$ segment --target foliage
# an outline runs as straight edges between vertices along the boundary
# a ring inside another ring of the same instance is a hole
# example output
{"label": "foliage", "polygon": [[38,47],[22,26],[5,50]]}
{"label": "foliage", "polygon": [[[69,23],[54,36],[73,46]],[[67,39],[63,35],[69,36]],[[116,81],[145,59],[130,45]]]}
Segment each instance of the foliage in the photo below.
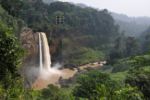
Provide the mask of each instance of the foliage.
{"label": "foliage", "polygon": [[6,26],[7,27],[11,28],[13,32],[15,35],[15,36],[19,37],[19,34],[23,26],[24,28],[25,24],[26,23],[22,22],[24,21],[18,18],[15,18],[10,15],[9,15],[7,11],[1,7],[1,4],[0,6],[0,21],[4,23]]}
{"label": "foliage", "polygon": [[7,0],[3,1],[5,0],[0,0],[0,2],[4,9],[6,9],[8,12],[9,13],[14,16],[17,16],[19,12],[22,5],[22,4],[21,0]]}
{"label": "foliage", "polygon": [[[145,99],[149,100],[149,96],[150,92],[149,88],[150,86],[150,71],[149,67],[150,63],[150,56],[148,55],[134,56],[139,54],[139,44],[137,39],[133,37],[127,37],[123,35],[119,35],[118,27],[109,13],[106,9],[98,11],[98,10],[89,7],[83,8],[68,3],[58,2],[52,3],[49,5],[43,3],[42,0],[0,0],[0,66],[0,99],[5,100],[71,100],[113,100],[143,100],[143,94]],[[24,26],[24,22],[31,28],[35,31],[42,31],[46,32],[49,39],[50,45],[56,46],[56,53],[60,53],[64,58],[66,63],[83,64],[100,60],[105,59],[106,54],[112,49],[112,52],[109,56],[110,60],[114,59],[115,63],[114,65],[113,72],[119,72],[117,73],[113,73],[109,75],[105,73],[101,73],[100,71],[93,71],[82,74],[77,79],[77,85],[73,91],[65,91],[64,89],[60,88],[50,85],[46,88],[40,91],[36,90],[24,89],[23,85],[23,81],[18,72],[19,67],[21,63],[21,57],[23,56],[23,52],[16,37],[13,35],[19,36],[20,29]],[[147,30],[142,41],[144,50],[143,52],[148,52],[149,48],[145,48],[149,43],[149,30]],[[56,25],[56,16],[65,16],[65,23],[60,25]],[[127,70],[129,72],[127,75]]]}
{"label": "foliage", "polygon": [[130,58],[123,58],[125,59],[121,59],[116,62],[113,66],[113,70],[112,71],[113,73],[118,72],[126,71],[130,69],[132,66],[131,67],[131,63],[129,59]]}
{"label": "foliage", "polygon": [[119,86],[117,86],[117,84],[112,80],[111,80],[107,74],[104,74],[97,71],[94,71],[90,72],[86,74],[81,75],[77,80],[77,82],[79,85],[75,88],[74,93],[75,96],[78,97],[87,98],[91,100],[99,100],[99,98],[110,98],[111,95],[109,94],[113,94],[113,91],[117,88],[119,88]]}
{"label": "foliage", "polygon": [[111,76],[111,79],[115,80],[122,83],[123,84],[124,84],[124,80],[125,80],[127,75],[127,71],[125,71],[121,72],[111,73],[110,78]]}
{"label": "foliage", "polygon": [[[74,50],[74,46],[79,52],[81,48],[85,48],[90,49],[87,51],[86,49],[85,54],[79,55],[77,55],[78,59],[80,56],[81,58],[90,60],[90,57],[86,57],[88,56],[92,56],[92,61],[96,58],[95,55],[97,53],[101,55],[100,53],[108,53],[113,44],[115,39],[119,33],[118,28],[115,24],[113,19],[107,10],[101,10],[99,11],[90,7],[82,8],[66,2],[55,2],[48,5],[42,2],[42,0],[33,0],[35,1],[27,0],[1,0],[2,6],[9,14],[23,20],[27,24],[29,28],[31,28],[35,31],[42,31],[47,33],[47,36],[51,38],[50,46],[53,46],[53,42],[55,45],[56,49],[54,53],[56,54],[52,54],[53,58],[59,61],[61,55],[63,57],[60,59],[65,59],[65,62],[71,63],[75,63],[82,64],[80,63],[85,63],[88,61],[82,61],[82,59],[75,61],[75,57],[70,61],[69,57],[72,55],[68,53],[63,54],[61,54],[65,52],[61,52],[59,51],[71,52],[70,50]],[[64,16],[65,23],[60,25],[56,24],[56,16]],[[64,43],[63,42],[64,37],[70,39],[70,43],[69,41],[68,44]],[[59,40],[59,44],[55,44],[58,40]],[[92,55],[86,54],[91,52],[92,52]],[[68,45],[67,48],[66,47],[65,49],[66,45]],[[8,8],[12,8],[13,9],[8,9]],[[72,54],[75,55],[77,54]]]}
{"label": "foliage", "polygon": [[49,85],[48,88],[42,90],[41,92],[41,96],[39,100],[74,100],[73,96],[69,95],[68,95],[65,93],[60,89],[59,88],[52,85]]}
{"label": "foliage", "polygon": [[130,63],[133,65],[131,66],[140,67],[149,66],[150,64],[150,55],[148,54],[139,56],[131,57],[130,59]]}
{"label": "foliage", "polygon": [[126,86],[128,87],[125,87],[117,91],[115,91],[114,100],[143,100],[143,95],[140,91],[139,92],[137,88],[134,88],[130,86]]}
{"label": "foliage", "polygon": [[108,74],[102,73],[98,71],[91,71],[93,72],[89,72],[86,74],[81,75],[77,80],[78,86],[77,85],[74,91],[74,96],[75,94],[76,98],[83,98],[91,100],[143,100],[143,96],[141,92],[136,88],[129,86],[127,86],[122,83],[115,81],[110,78]]}
{"label": "foliage", "polygon": [[128,37],[124,36],[124,34],[120,35],[115,41],[115,42],[114,46],[109,55],[109,63],[113,64],[116,63],[117,60],[122,58],[134,56],[141,53],[140,48],[140,44],[138,40],[139,39],[137,39],[134,37]]}
{"label": "foliage", "polygon": [[104,55],[103,53],[97,50],[95,50],[88,48],[78,48],[73,50],[72,49],[72,54],[68,57],[71,59],[68,59],[70,63],[76,64],[79,65],[86,64],[90,62],[98,61],[103,60],[105,56]]}
{"label": "foliage", "polygon": [[138,17],[134,18],[126,15],[114,13],[112,12],[111,14],[113,17],[117,25],[118,24],[120,28],[120,31],[126,32],[125,33],[126,36],[130,36],[139,37],[142,33],[142,32],[148,28],[149,26],[149,22],[150,22],[149,18],[142,18]]}
{"label": "foliage", "polygon": [[7,88],[3,87],[3,83],[1,88],[3,91],[0,95],[0,99],[4,100],[13,99],[18,100],[23,99],[24,95],[24,90],[22,82],[23,81],[19,78],[15,79],[17,78],[13,79],[15,80],[9,79],[9,83],[7,83],[9,86],[9,88]]}
{"label": "foliage", "polygon": [[[150,76],[149,78],[150,74],[149,76],[150,72],[150,66],[149,68],[150,62],[150,55],[148,55],[150,54],[142,55],[128,58],[120,60],[118,62],[115,66],[113,70],[113,72],[118,72],[119,71],[120,73],[124,73],[120,71],[128,71],[128,75],[127,73],[125,80],[126,84],[129,84],[134,87],[137,87],[144,96],[145,99],[149,99],[149,86],[150,80],[149,82],[150,78],[149,80]],[[115,74],[117,73],[113,73]]]}
{"label": "foliage", "polygon": [[0,67],[1,67],[0,71],[1,75],[0,78],[3,83],[4,81],[4,86],[8,88],[9,87],[9,83],[7,79],[8,77],[8,79],[15,78],[17,75],[18,77],[18,68],[21,63],[21,58],[23,54],[23,50],[21,49],[19,44],[17,40],[13,35],[13,34],[10,29],[5,26],[5,24],[1,23],[0,24],[0,57],[1,55],[0,60]]}
{"label": "foliage", "polygon": [[14,35],[12,29],[13,28],[8,28],[7,25],[0,21],[0,57],[1,55],[0,60],[0,99],[5,100],[10,99],[14,99],[18,100],[22,98],[23,98],[24,94],[23,82],[18,72],[20,70],[18,70],[22,62],[20,61],[22,61],[23,51],[20,45],[18,40],[17,39]]}
{"label": "foliage", "polygon": [[143,53],[146,53],[150,51],[150,27],[148,28],[143,32],[141,36],[139,36],[140,42],[141,40],[141,45]]}
{"label": "foliage", "polygon": [[129,85],[134,86],[138,87],[138,88],[143,94],[146,99],[150,99],[150,95],[149,97],[150,91],[150,87],[149,89],[150,85],[150,67],[145,68],[147,69],[143,68],[140,68],[129,71],[129,74],[126,79],[126,83],[131,84]]}
{"label": "foliage", "polygon": [[120,72],[129,70],[133,68],[136,68],[148,66],[150,65],[150,55],[148,54],[144,54],[146,55],[141,55],[130,57],[125,58],[121,59],[120,59],[117,61],[116,62],[113,66],[113,68],[112,72]]}

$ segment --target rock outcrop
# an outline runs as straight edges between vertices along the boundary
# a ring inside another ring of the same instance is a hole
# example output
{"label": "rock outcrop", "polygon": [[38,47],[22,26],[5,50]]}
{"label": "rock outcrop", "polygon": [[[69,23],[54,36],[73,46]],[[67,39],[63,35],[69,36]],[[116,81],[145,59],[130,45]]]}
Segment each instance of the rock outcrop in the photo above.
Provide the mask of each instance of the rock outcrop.
{"label": "rock outcrop", "polygon": [[21,43],[23,47],[24,48],[26,53],[26,57],[24,59],[24,66],[33,66],[37,65],[38,59],[37,60],[38,56],[38,34],[33,32],[32,29],[28,28],[24,28],[21,33],[20,37]]}
{"label": "rock outcrop", "polygon": [[24,28],[21,33],[20,35],[20,39],[22,46],[24,49],[26,54],[25,55],[23,63],[23,66],[21,70],[21,74],[24,78],[24,83],[26,88],[31,88],[31,87],[34,82],[35,80],[36,82],[38,71],[39,63],[38,59],[39,61],[38,52],[39,52],[38,49],[38,33],[35,33],[31,30],[33,29],[28,28]]}

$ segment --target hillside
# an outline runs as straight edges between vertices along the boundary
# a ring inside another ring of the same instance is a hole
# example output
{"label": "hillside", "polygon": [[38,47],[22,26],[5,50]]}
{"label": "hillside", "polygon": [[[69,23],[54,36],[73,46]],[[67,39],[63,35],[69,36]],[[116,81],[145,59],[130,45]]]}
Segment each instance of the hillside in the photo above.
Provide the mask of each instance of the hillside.
{"label": "hillside", "polygon": [[58,0],[43,0],[43,2],[49,4],[56,1]]}
{"label": "hillside", "polygon": [[114,13],[111,13],[111,14],[115,20],[116,21],[116,25],[117,24],[120,26],[120,30],[125,32],[126,35],[131,36],[138,36],[147,29],[150,25],[150,18],[148,17],[130,17],[126,15]]}
{"label": "hillside", "polygon": [[[106,54],[107,54],[113,45],[113,43],[115,39],[119,33],[118,28],[115,24],[113,19],[107,10],[103,10],[99,11],[95,9],[89,7],[83,8],[80,7],[66,2],[55,2],[48,5],[39,0],[33,2],[29,1],[20,1],[16,2],[8,0],[8,1],[2,2],[2,6],[9,12],[9,14],[23,20],[27,25],[30,28],[35,32],[42,31],[42,32],[46,32],[49,40],[49,44],[52,52],[52,59],[55,61],[62,61],[67,63],[82,64],[89,62],[91,62],[104,59]],[[64,24],[56,24],[56,16],[64,16]],[[10,8],[17,8],[17,6],[21,8],[18,10],[19,9],[10,10]],[[7,8],[8,4],[9,8]]]}
{"label": "hillside", "polygon": [[138,37],[139,39],[140,41],[141,39],[141,43],[143,51],[144,52],[149,52],[150,50],[150,45],[149,47],[150,41],[150,27],[148,28]]}
{"label": "hillside", "polygon": [[0,6],[0,22],[4,23],[6,26],[7,27],[11,28],[15,33],[16,37],[17,35],[18,37],[22,27],[26,25],[25,24],[24,21],[18,18],[18,19],[10,15],[9,15],[7,11],[1,7],[1,4]]}

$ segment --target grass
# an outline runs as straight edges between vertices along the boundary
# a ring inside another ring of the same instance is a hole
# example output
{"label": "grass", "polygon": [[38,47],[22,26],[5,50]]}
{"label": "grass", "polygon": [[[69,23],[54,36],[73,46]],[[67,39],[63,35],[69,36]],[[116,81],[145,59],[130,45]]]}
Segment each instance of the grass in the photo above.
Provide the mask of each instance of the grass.
{"label": "grass", "polygon": [[127,73],[127,71],[123,72],[111,73],[110,76],[111,78],[118,81],[122,81],[125,80]]}
{"label": "grass", "polygon": [[73,57],[75,58],[71,59],[71,63],[80,64],[78,65],[86,64],[92,62],[99,61],[103,59],[104,59],[104,55],[101,51],[95,50],[88,48],[83,48],[85,49],[81,48],[82,49],[79,54],[75,54],[77,55]]}

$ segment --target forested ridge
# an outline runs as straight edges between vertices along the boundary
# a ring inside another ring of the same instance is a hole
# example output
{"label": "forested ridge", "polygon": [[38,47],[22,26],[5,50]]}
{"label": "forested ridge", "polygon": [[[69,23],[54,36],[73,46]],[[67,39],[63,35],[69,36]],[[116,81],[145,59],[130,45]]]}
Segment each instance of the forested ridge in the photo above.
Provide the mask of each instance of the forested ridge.
{"label": "forested ridge", "polygon": [[[65,2],[55,2],[48,4],[43,3],[42,0],[0,0],[0,68],[0,100],[8,100],[12,99],[19,100],[149,100],[150,88],[150,52],[150,28],[146,29],[139,37],[134,37],[125,35],[126,33],[119,31],[119,26],[115,22],[109,11],[105,9],[99,10],[89,7],[85,7],[83,8],[79,6]],[[75,66],[81,65],[94,62],[103,60],[107,60],[107,65],[103,66],[103,68],[97,70],[87,71],[82,73],[75,76],[74,81],[67,85],[60,88],[50,85],[46,88],[42,90],[38,90],[28,89],[24,88],[24,84],[23,79],[19,73],[21,65],[23,64],[23,60],[26,55],[26,51],[22,47],[20,41],[20,34],[24,28],[29,28],[35,32],[45,32],[47,35],[50,48],[58,47],[52,54],[52,58],[53,62],[62,62],[67,65],[73,64]],[[56,16],[64,17],[64,23],[57,24],[56,20]]]}
{"label": "forested ridge", "polygon": [[120,31],[124,31],[127,36],[132,36],[137,37],[143,33],[141,32],[143,32],[149,27],[150,19],[149,17],[143,17],[145,16],[141,17],[143,16],[139,17],[132,17],[126,16],[128,15],[114,13],[112,12],[111,14],[115,21],[119,26],[120,27]]}
{"label": "forested ridge", "polygon": [[[54,59],[56,54],[59,56],[55,59],[62,59],[64,58],[66,63],[69,62],[77,64],[83,64],[89,62],[84,59],[91,57],[91,61],[98,60],[98,58],[104,59],[104,54],[102,53],[108,53],[113,44],[113,42],[119,33],[118,31],[118,27],[114,24],[114,20],[113,19],[107,10],[103,10],[99,11],[95,9],[89,7],[85,8],[81,8],[72,4],[59,2],[55,2],[48,5],[39,0],[33,2],[27,1],[12,1],[8,0],[6,1],[2,1],[2,5],[8,12],[10,14],[13,16],[23,20],[26,24],[28,27],[33,29],[33,31],[39,31],[46,32],[48,36],[52,35],[52,37],[49,41],[50,45],[54,42],[61,38],[61,40],[59,44],[56,45],[63,45],[62,54],[61,54],[58,52],[54,53]],[[62,25],[56,25],[56,16],[64,16],[64,24]],[[94,53],[97,52],[99,51],[98,56]],[[93,55],[87,55],[92,52],[93,52]],[[60,51],[61,47],[56,51]],[[77,61],[76,60],[77,58],[81,60]],[[60,56],[62,55],[62,58]]]}

